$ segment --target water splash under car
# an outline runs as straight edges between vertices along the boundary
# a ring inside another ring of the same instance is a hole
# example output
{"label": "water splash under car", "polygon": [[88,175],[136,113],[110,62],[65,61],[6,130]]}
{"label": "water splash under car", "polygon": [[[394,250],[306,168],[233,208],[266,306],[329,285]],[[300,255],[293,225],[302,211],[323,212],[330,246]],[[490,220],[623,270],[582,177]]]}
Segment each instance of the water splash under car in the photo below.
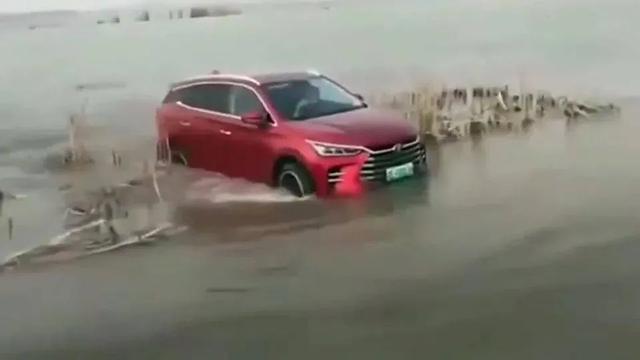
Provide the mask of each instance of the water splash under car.
{"label": "water splash under car", "polygon": [[157,111],[156,121],[158,130],[158,155],[161,160],[179,162],[185,165],[281,187],[300,197],[314,194],[324,196],[360,193],[374,183],[386,183],[426,173],[426,150],[419,138],[417,129],[398,114],[370,108],[361,96],[353,93],[337,82],[319,73],[301,72],[246,76],[215,73],[189,79],[173,84]]}

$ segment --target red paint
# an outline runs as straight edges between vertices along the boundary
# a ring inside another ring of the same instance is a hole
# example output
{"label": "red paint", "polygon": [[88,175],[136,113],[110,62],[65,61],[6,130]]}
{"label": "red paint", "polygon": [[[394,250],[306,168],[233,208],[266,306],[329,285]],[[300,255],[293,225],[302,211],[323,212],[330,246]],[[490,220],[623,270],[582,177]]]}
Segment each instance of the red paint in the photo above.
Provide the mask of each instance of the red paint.
{"label": "red paint", "polygon": [[[245,121],[233,116],[202,111],[186,107],[174,102],[167,102],[158,109],[156,119],[160,141],[169,138],[172,150],[179,150],[185,154],[191,166],[221,173],[233,177],[241,177],[253,181],[275,185],[277,162],[284,158],[295,159],[307,169],[313,178],[318,196],[338,195],[356,195],[362,192],[364,187],[359,174],[363,164],[370,155],[366,151],[354,156],[320,156],[306,140],[342,145],[357,146],[369,149],[378,149],[415,139],[417,135],[416,129],[400,116],[389,112],[367,108],[301,121],[290,121],[280,115],[269,101],[262,84],[273,79],[284,80],[297,76],[310,76],[302,74],[276,74],[255,78],[254,80],[217,75],[185,81],[175,85],[181,87],[204,82],[221,82],[237,84],[253,89],[258,93],[271,117],[271,124],[257,127],[255,114],[247,114]],[[331,168],[340,168],[344,174],[342,183],[331,185],[326,178]]]}

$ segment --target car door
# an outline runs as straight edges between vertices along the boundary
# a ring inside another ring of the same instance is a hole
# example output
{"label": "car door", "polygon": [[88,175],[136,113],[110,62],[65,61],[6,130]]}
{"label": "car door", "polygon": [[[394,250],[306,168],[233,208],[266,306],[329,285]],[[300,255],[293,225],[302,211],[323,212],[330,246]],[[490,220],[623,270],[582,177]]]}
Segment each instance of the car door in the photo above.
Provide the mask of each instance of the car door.
{"label": "car door", "polygon": [[186,128],[188,143],[185,148],[190,166],[216,172],[227,173],[224,165],[225,151],[223,143],[224,137],[220,121],[228,110],[229,85],[208,83],[191,86],[182,106],[188,110],[188,115],[181,125]]}
{"label": "car door", "polygon": [[156,116],[158,135],[163,151],[159,156],[169,156],[166,140],[170,139],[171,143],[172,151],[186,151],[190,143],[190,117],[191,115],[188,109],[181,105],[184,97],[185,97],[188,89],[174,89],[163,99],[163,106],[157,110]]}
{"label": "car door", "polygon": [[273,149],[270,145],[270,140],[275,134],[272,127],[261,127],[241,122],[241,116],[251,113],[260,112],[267,114],[265,107],[255,91],[246,85],[236,84],[230,87],[229,106],[230,116],[224,119],[222,127],[225,134],[225,147],[230,155],[226,160],[229,171],[234,176],[242,177],[252,181],[261,182],[270,182],[271,172],[274,161]]}

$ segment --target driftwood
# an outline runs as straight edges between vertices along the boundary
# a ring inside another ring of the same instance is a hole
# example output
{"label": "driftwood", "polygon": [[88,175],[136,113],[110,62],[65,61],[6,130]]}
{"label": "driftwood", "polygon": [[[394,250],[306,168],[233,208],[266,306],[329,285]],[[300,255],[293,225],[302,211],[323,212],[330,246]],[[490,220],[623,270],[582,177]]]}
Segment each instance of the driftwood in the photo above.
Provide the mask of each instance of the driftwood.
{"label": "driftwood", "polygon": [[136,21],[141,22],[146,22],[150,21],[150,16],[149,11],[143,11],[141,14],[136,17]]}
{"label": "driftwood", "polygon": [[194,7],[190,9],[189,16],[191,18],[216,17],[235,15],[241,14],[240,10],[224,7],[214,7],[210,8],[206,7]]}
{"label": "driftwood", "polygon": [[565,116],[572,119],[577,117],[588,118],[597,115],[607,115],[616,114],[621,111],[614,104],[596,105],[588,105],[582,102],[570,101],[565,97],[556,98],[545,92],[517,94],[511,94],[508,86],[461,88],[435,90],[424,86],[408,91],[386,94],[377,94],[369,97],[374,106],[385,107],[403,113],[406,118],[416,123],[423,137],[426,135],[435,137],[441,141],[449,141],[471,136],[477,137],[491,131],[509,132],[518,131],[528,131],[536,121],[551,117],[561,118]]}

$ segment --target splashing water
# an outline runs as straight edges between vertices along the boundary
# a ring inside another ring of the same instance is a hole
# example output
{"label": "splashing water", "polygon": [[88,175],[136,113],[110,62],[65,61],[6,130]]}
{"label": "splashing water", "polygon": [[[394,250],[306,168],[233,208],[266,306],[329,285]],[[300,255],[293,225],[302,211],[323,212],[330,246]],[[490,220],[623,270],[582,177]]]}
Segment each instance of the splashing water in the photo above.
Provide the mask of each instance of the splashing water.
{"label": "splashing water", "polygon": [[266,185],[254,183],[241,179],[232,179],[219,175],[210,175],[205,178],[196,181],[185,190],[187,200],[200,201],[204,200],[215,204],[228,203],[267,203],[286,202],[303,201],[303,200],[281,189],[275,189]]}

